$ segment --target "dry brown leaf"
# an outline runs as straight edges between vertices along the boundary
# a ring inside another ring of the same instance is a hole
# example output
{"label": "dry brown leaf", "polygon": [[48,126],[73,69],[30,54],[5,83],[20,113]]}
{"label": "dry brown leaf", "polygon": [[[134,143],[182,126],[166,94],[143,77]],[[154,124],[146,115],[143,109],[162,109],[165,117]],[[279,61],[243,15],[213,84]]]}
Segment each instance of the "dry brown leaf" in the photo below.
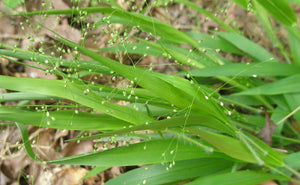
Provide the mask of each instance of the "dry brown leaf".
{"label": "dry brown leaf", "polygon": [[31,159],[29,159],[25,151],[19,151],[20,155],[10,158],[6,159],[3,161],[2,162],[1,169],[2,173],[3,173],[9,178],[13,180],[17,179],[18,176],[20,171],[21,170],[31,163]]}
{"label": "dry brown leaf", "polygon": [[88,170],[83,168],[77,167],[72,167],[68,168],[65,168],[53,174],[50,181],[51,181],[51,184],[56,185],[83,185],[81,184],[88,185],[102,185],[103,183],[96,175],[88,178],[83,181],[81,179],[90,171]]}
{"label": "dry brown leaf", "polygon": [[270,119],[270,115],[267,113],[265,113],[266,117],[266,121],[264,126],[258,134],[257,137],[263,140],[266,144],[271,145],[272,143],[272,136],[276,128],[276,126]]}
{"label": "dry brown leaf", "polygon": [[9,183],[10,182],[12,181],[6,176],[5,177],[5,173],[4,175],[0,170],[0,185],[5,185]]}
{"label": "dry brown leaf", "polygon": [[82,140],[84,141],[80,141],[80,143],[78,143],[75,141],[70,142],[66,144],[64,148],[63,148],[61,152],[64,157],[76,155],[85,153],[92,152],[93,150],[93,142],[90,140]]}
{"label": "dry brown leaf", "polygon": [[105,181],[109,181],[108,180],[116,177],[122,174],[123,170],[122,167],[113,167],[108,170],[106,170],[104,175],[105,177]]}
{"label": "dry brown leaf", "polygon": [[[36,177],[37,178],[33,180],[35,180],[34,183],[36,185],[50,185],[51,183],[51,177],[53,176],[53,172],[50,170],[43,170],[39,169],[39,173],[40,172]],[[36,169],[35,171],[37,171]]]}
{"label": "dry brown leaf", "polygon": [[54,133],[50,134],[50,133],[49,129],[45,130],[44,130],[38,134],[37,139],[37,145],[34,151],[37,151],[39,157],[43,160],[48,160],[60,158],[63,156],[60,153],[56,152],[54,147],[53,147],[55,143],[54,142]]}
{"label": "dry brown leaf", "polygon": [[60,171],[54,174],[53,175],[51,178],[51,184],[56,185],[78,185],[83,184],[81,178],[85,176],[89,171],[83,168],[78,167],[75,167],[71,168],[67,168],[63,169]]}

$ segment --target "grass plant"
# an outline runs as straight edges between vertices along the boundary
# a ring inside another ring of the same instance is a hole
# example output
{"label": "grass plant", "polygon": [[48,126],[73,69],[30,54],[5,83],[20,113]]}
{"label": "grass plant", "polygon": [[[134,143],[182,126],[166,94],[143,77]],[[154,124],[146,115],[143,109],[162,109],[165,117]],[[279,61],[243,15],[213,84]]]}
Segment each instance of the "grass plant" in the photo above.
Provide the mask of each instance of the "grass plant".
{"label": "grass plant", "polygon": [[[298,50],[300,43],[299,25],[295,13],[291,7],[291,3],[297,4],[298,1],[286,0],[233,0],[229,3],[235,3],[255,15],[271,41],[282,57],[278,59],[261,46],[252,41],[231,25],[191,1],[181,0],[173,1],[155,1],[142,7],[131,7],[131,11],[124,9],[114,1],[105,1],[105,6],[78,7],[75,3],[72,9],[57,10],[46,8],[40,11],[24,12],[4,16],[17,16],[25,17],[28,23],[51,32],[57,44],[56,51],[62,55],[68,53],[74,56],[74,60],[67,60],[44,52],[47,48],[37,51],[1,44],[0,55],[12,62],[18,62],[12,58],[37,64],[39,69],[56,75],[57,79],[20,78],[0,75],[0,88],[7,89],[10,93],[0,94],[0,102],[21,101],[17,106],[0,106],[0,120],[5,120],[17,126],[22,134],[24,146],[29,156],[35,160],[40,161],[32,148],[25,124],[40,127],[83,131],[96,130],[100,133],[71,139],[76,140],[92,139],[96,142],[116,140],[129,142],[126,146],[47,161],[45,163],[84,165],[97,166],[89,175],[98,173],[113,166],[148,165],[133,170],[108,181],[106,184],[176,184],[184,182],[188,184],[257,184],[270,180],[275,180],[280,184],[291,182],[300,183],[295,177],[300,178],[299,148],[300,136],[300,58]],[[223,31],[215,30],[210,34],[200,33],[196,31],[184,32],[146,14],[154,6],[167,6],[173,4],[182,4],[216,22]],[[70,15],[75,23],[82,23],[82,43],[75,43],[49,29],[32,16],[54,16]],[[166,58],[182,68],[182,72],[169,75],[154,71],[151,65],[142,68],[136,62],[129,65],[123,64],[121,56],[129,56],[133,54]],[[89,48],[84,45],[87,35],[98,27],[103,27],[104,33],[111,34],[110,47],[98,48]],[[128,79],[128,84],[122,88],[95,83],[84,78],[91,75],[108,76],[114,79]],[[287,32],[288,46],[280,42],[273,21],[280,24]],[[36,105],[38,112],[28,105],[29,100],[48,100],[55,99],[58,103],[51,105]],[[223,57],[224,52],[246,57],[250,62],[245,63],[233,62]],[[272,141],[269,145],[258,138],[259,133],[267,134]],[[72,103],[65,107],[59,104],[62,99],[70,99]],[[79,54],[91,57],[90,61],[79,60]],[[115,54],[117,61],[105,56],[105,52]],[[81,105],[91,113],[77,111]],[[119,101],[131,102],[126,106],[115,103]],[[90,17],[98,18],[92,25],[88,21]],[[265,129],[273,123],[276,127],[274,132],[270,129]],[[115,25],[122,25],[120,30],[113,29]],[[140,141],[134,144],[129,144],[132,139]],[[132,34],[131,30],[139,30]]]}

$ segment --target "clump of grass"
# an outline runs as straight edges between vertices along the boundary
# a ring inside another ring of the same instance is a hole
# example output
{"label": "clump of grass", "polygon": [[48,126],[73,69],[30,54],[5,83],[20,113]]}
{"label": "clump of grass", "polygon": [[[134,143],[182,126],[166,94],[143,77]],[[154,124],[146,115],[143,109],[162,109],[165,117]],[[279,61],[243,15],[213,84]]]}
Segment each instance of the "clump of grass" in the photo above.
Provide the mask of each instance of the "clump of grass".
{"label": "clump of grass", "polygon": [[[29,17],[36,15],[72,15],[82,26],[82,44],[75,43],[52,31],[56,42],[63,45],[56,50],[60,54],[69,53],[74,55],[74,60],[66,60],[61,57],[48,55],[41,50],[34,52],[2,44],[1,55],[31,61],[45,67],[40,69],[57,76],[57,80],[24,78],[0,76],[0,87],[18,92],[2,94],[1,101],[51,99],[68,99],[74,101],[73,108],[82,105],[102,113],[82,113],[76,114],[67,110],[36,112],[20,106],[10,107],[0,106],[0,118],[15,123],[21,131],[25,147],[29,156],[38,161],[41,161],[32,150],[25,125],[32,125],[42,127],[85,131],[90,130],[97,130],[102,133],[73,139],[78,141],[92,138],[96,141],[110,140],[127,141],[133,138],[141,142],[111,149],[47,161],[46,163],[86,165],[98,166],[91,173],[98,173],[112,166],[150,165],[133,170],[107,182],[107,184],[151,184],[178,183],[187,181],[191,184],[256,184],[270,180],[276,180],[281,184],[291,181],[298,183],[291,175],[300,176],[297,171],[300,167],[296,161],[299,156],[298,147],[292,147],[299,143],[300,103],[299,91],[300,81],[300,61],[297,50],[300,40],[298,23],[294,12],[286,1],[257,0],[253,1],[232,1],[246,10],[254,12],[273,44],[282,54],[284,61],[279,61],[265,49],[245,37],[241,33],[207,11],[191,2],[182,0],[155,1],[155,6],[179,3],[189,7],[215,21],[225,32],[215,31],[213,35],[194,32],[183,32],[166,23],[144,14],[151,6],[146,3],[144,7],[136,7],[126,11],[113,1],[106,1],[107,6],[77,7],[66,10],[48,10],[20,13],[11,16],[23,16],[45,30],[49,28]],[[120,61],[128,54],[151,55],[172,60],[184,70],[174,75],[169,75],[156,72],[150,68],[142,68],[134,63],[126,65],[98,53],[105,52],[113,52]],[[84,42],[90,31],[103,26],[104,33],[112,35],[108,47],[94,49],[84,48]],[[115,79],[128,78],[128,83],[124,88],[119,88],[87,81],[81,78],[90,75],[109,76]],[[271,23],[272,17],[287,30],[289,42],[288,50],[281,44]],[[234,63],[222,57],[220,51],[248,57],[251,63]],[[86,21],[89,17],[98,14],[104,15],[92,25]],[[79,61],[79,54],[91,57],[91,61]],[[116,104],[119,100],[130,102],[127,106]],[[121,29],[113,29],[115,24],[122,25]],[[270,146],[259,139],[259,134],[264,141],[269,142]],[[275,130],[269,129],[273,123],[275,123]],[[186,65],[194,70],[185,70]],[[275,148],[284,149],[285,153]],[[148,130],[152,132],[136,132]],[[139,34],[131,30],[138,30]]]}

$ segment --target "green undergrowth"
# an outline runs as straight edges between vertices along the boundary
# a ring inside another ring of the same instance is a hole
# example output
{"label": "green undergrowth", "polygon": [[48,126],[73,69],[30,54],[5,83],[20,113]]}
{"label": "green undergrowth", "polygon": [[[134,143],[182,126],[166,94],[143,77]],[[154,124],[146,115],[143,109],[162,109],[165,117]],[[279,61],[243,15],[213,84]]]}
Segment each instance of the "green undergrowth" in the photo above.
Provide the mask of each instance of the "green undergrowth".
{"label": "green undergrowth", "polygon": [[[94,139],[94,142],[108,142],[127,141],[126,145],[102,151],[98,151],[42,162],[46,163],[84,165],[96,166],[88,176],[98,173],[113,166],[126,166],[145,165],[110,180],[105,184],[176,184],[184,182],[188,184],[258,184],[272,179],[283,185],[292,181],[299,184],[293,177],[300,177],[299,149],[300,135],[300,58],[298,50],[300,43],[300,33],[297,19],[292,7],[299,1],[273,0],[234,0],[226,4],[235,3],[256,16],[273,46],[280,54],[275,56],[245,36],[242,32],[214,14],[190,1],[182,0],[173,1],[159,1],[139,7],[128,1],[130,11],[124,9],[114,1],[109,1],[99,4],[95,1],[87,7],[74,5],[71,9],[56,10],[46,3],[41,11],[23,12],[2,16],[23,17],[27,20],[20,23],[21,27],[28,25],[32,29],[45,29],[52,33],[52,38],[57,44],[50,48],[42,42],[39,50],[30,49],[25,50],[18,47],[1,44],[0,55],[11,62],[30,61],[28,65],[55,75],[56,80],[33,78],[21,78],[0,75],[0,88],[7,89],[8,93],[0,94],[0,102],[19,101],[15,106],[0,106],[0,119],[17,125],[22,135],[24,146],[29,156],[35,160],[40,161],[32,148],[25,125],[50,128],[83,131],[97,130],[98,134],[81,136],[70,140]],[[208,34],[194,30],[187,32],[176,29],[169,24],[150,16],[150,12],[156,7],[167,8],[178,4],[192,8],[196,14],[202,14],[217,23],[220,29],[216,29]],[[75,43],[44,26],[38,17],[57,16],[58,21],[62,16],[70,16],[74,23],[81,24],[81,43]],[[182,70],[169,75],[154,71],[156,62],[146,65],[139,65],[146,56],[152,56],[170,61],[169,65],[179,66]],[[102,28],[104,35],[110,35],[108,47],[90,48],[85,46],[86,37],[96,28]],[[287,31],[288,43],[281,43],[274,25],[274,20]],[[125,86],[118,88],[116,84],[101,84],[96,80],[107,76],[117,82],[127,78]],[[227,53],[247,58],[249,62],[233,62],[223,57]],[[29,105],[30,100],[57,100],[55,104],[47,105]],[[73,59],[69,60],[62,58],[66,54],[73,55]],[[81,60],[79,55],[87,55],[91,60]],[[142,57],[135,62],[132,58],[133,54]],[[129,65],[124,62],[124,57],[128,57],[131,61]],[[55,48],[56,52],[47,54],[46,50]],[[67,106],[61,102],[65,99],[71,100]],[[121,105],[119,101],[126,101],[128,105]],[[138,143],[130,144],[130,140],[138,140]],[[90,17],[97,21],[90,24]],[[226,6],[221,15],[227,12]]]}

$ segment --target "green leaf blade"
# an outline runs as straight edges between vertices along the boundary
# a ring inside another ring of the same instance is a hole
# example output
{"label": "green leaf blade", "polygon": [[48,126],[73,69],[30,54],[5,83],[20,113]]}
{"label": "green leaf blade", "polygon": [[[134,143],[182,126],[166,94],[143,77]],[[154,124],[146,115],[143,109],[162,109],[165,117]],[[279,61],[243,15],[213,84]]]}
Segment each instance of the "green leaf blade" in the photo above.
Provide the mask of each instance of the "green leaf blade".
{"label": "green leaf blade", "polygon": [[288,180],[288,178],[279,175],[269,174],[261,172],[253,171],[237,171],[237,172],[221,174],[220,175],[204,177],[194,181],[192,183],[188,183],[188,185],[195,185],[199,184],[212,185],[220,184],[225,185],[239,185],[237,184],[250,185],[258,184],[271,180]]}
{"label": "green leaf blade", "polygon": [[134,110],[134,109],[119,105],[110,103],[105,101],[99,96],[95,93],[91,91],[85,95],[86,90],[88,89],[83,86],[73,82],[57,80],[40,79],[24,78],[19,78],[4,76],[0,76],[0,85],[2,88],[19,91],[26,92],[36,92],[37,89],[39,89],[39,93],[45,95],[56,96],[72,100],[95,109],[95,110],[99,110],[107,114],[125,121],[135,124],[141,124],[152,121],[153,119],[144,114]]}
{"label": "green leaf blade", "polygon": [[292,9],[285,0],[256,0],[276,19],[276,20],[283,24],[287,26],[293,26],[297,24],[297,18],[293,10]]}
{"label": "green leaf blade", "polygon": [[233,33],[219,32],[215,34],[219,35],[222,38],[226,40],[232,44],[240,50],[249,56],[254,59],[258,62],[264,62],[269,61],[267,62],[275,61],[273,56],[267,51],[263,48],[255,43],[238,34]]}
{"label": "green leaf blade", "polygon": [[218,76],[273,76],[288,76],[293,75],[300,74],[300,68],[295,66],[283,63],[275,62],[261,62],[259,63],[236,63],[228,64],[217,66],[213,66],[201,69],[198,69],[185,72],[177,73],[178,74],[182,74],[187,73],[193,76],[211,77]]}
{"label": "green leaf blade", "polygon": [[46,112],[36,112],[23,110],[14,108],[0,107],[0,120],[5,120],[22,123],[27,125],[31,125],[41,127],[53,128],[58,129],[83,130],[102,130],[100,131],[111,130],[122,129],[122,128],[130,126],[131,124],[127,122],[102,114],[93,114],[82,112],[75,113],[77,112],[73,111],[74,110],[56,111],[49,112],[49,116],[46,116]]}
{"label": "green leaf blade", "polygon": [[233,164],[232,162],[222,159],[216,159],[206,158],[204,159],[196,159],[183,161],[179,161],[175,163],[158,164],[144,167],[133,170],[106,182],[106,185],[125,184],[143,184],[143,181],[150,185],[163,184],[179,181],[182,181],[192,179],[196,177],[211,175],[218,172],[223,171],[228,171]]}
{"label": "green leaf blade", "polygon": [[201,148],[193,146],[192,145],[176,139],[167,139],[153,140],[116,148],[104,151],[94,152],[79,155],[48,161],[48,163],[65,164],[73,164],[88,165],[105,166],[103,167],[112,166],[127,166],[145,164],[161,163],[192,159],[207,157],[209,158],[225,156],[223,154],[215,152],[213,153],[208,153]]}
{"label": "green leaf blade", "polygon": [[272,95],[288,93],[293,93],[300,92],[300,74],[298,74],[296,75],[290,76],[286,78],[279,80],[269,84],[267,84],[253,88],[246,90],[236,94],[234,95]]}

